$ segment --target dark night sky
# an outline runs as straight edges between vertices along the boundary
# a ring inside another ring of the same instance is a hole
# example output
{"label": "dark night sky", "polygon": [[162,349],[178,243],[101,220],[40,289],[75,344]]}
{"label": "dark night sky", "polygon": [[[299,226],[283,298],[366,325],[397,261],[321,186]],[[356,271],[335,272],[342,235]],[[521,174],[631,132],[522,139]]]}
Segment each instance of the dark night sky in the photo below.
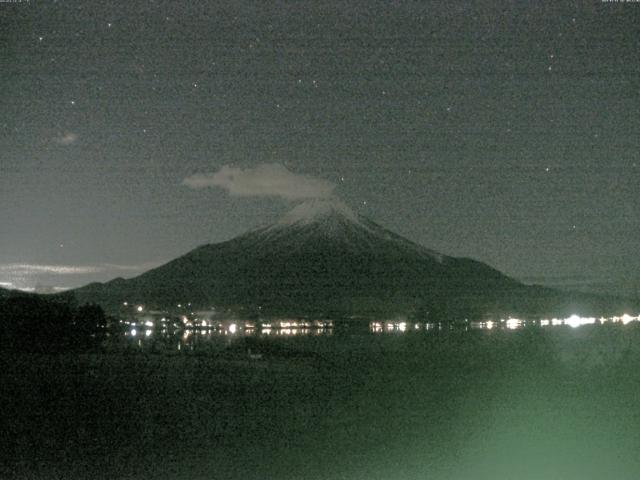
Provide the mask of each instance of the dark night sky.
{"label": "dark night sky", "polygon": [[[638,289],[640,258],[640,153],[640,3],[554,2],[347,2],[185,2],[179,1],[0,3],[0,285],[24,288],[39,285],[66,287],[135,274],[184,253],[197,245],[221,241],[276,219],[298,200],[274,190],[293,182],[303,189],[318,184],[329,188],[355,210],[413,240],[447,254],[477,258],[513,276],[530,281]],[[194,189],[183,182],[191,176],[213,174],[225,166],[238,174],[209,188]],[[260,191],[261,175],[279,177],[285,184]],[[250,182],[241,196],[234,188],[244,181]]]}

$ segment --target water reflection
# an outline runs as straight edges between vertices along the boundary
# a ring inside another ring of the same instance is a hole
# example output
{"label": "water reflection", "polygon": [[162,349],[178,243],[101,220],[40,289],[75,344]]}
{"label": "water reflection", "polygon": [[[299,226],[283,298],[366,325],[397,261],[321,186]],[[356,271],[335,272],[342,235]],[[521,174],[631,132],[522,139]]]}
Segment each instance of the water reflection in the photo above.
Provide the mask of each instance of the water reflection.
{"label": "water reflection", "polygon": [[[188,351],[204,349],[219,351],[235,344],[243,338],[254,337],[282,337],[325,336],[333,334],[333,321],[282,320],[262,323],[247,321],[202,322],[195,326],[189,321],[189,326],[183,327],[179,325],[169,326],[162,324],[157,326],[151,322],[121,322],[125,325],[124,337],[129,346],[156,351]],[[141,330],[140,326],[146,327]]]}
{"label": "water reflection", "polygon": [[402,333],[410,331],[446,331],[491,330],[497,329],[506,330],[516,330],[526,327],[537,326],[542,327],[567,326],[575,328],[585,325],[603,324],[608,323],[627,324],[634,321],[640,321],[640,315],[636,316],[625,314],[620,316],[604,317],[582,317],[578,315],[574,315],[564,318],[538,319],[524,319],[511,317],[494,320],[471,321],[467,320],[459,322],[426,322],[408,323],[404,321],[393,320],[383,321],[374,321],[369,323],[369,331],[374,334],[389,333]]}
{"label": "water reflection", "polygon": [[[219,322],[204,321],[195,326],[191,320],[189,326],[164,322],[138,321],[123,322],[125,329],[124,337],[128,345],[144,349],[177,351],[203,349],[220,350],[230,347],[242,339],[251,337],[274,338],[326,336],[334,334],[334,322],[325,320],[321,321],[296,320],[287,319],[265,322],[243,321],[236,320]],[[625,325],[631,322],[640,321],[640,316],[625,314],[620,316],[604,317],[582,317],[575,314],[565,318],[525,319],[512,317],[497,319],[488,319],[476,321],[465,320],[458,322],[419,322],[400,319],[367,322],[343,321],[335,325],[338,333],[368,333],[378,335],[405,335],[411,333],[422,333],[483,330],[488,331],[499,330],[510,331],[530,327],[550,328],[564,326],[575,328],[582,326],[608,323]]]}

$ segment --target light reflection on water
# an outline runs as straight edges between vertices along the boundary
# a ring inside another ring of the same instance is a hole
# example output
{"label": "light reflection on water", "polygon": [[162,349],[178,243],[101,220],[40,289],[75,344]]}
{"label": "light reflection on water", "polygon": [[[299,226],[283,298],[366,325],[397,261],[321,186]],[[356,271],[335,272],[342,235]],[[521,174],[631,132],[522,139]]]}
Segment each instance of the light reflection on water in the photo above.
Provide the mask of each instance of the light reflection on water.
{"label": "light reflection on water", "polygon": [[219,351],[238,343],[244,338],[278,338],[324,336],[333,335],[333,322],[325,322],[315,325],[308,322],[273,322],[257,326],[255,322],[234,321],[234,322],[219,323],[214,326],[210,324],[205,327],[177,328],[148,328],[141,330],[137,327],[128,326],[124,333],[124,337],[128,345],[145,350],[146,349],[166,351],[190,351],[204,349],[215,351]]}
{"label": "light reflection on water", "polygon": [[369,323],[369,331],[374,334],[387,333],[403,333],[411,331],[431,331],[454,330],[460,331],[479,330],[492,330],[496,329],[509,330],[515,330],[527,327],[567,326],[575,328],[585,325],[604,324],[608,323],[625,325],[634,321],[640,321],[640,315],[636,316],[625,314],[620,316],[604,317],[582,317],[575,314],[565,318],[537,319],[523,319],[510,317],[496,320],[471,321],[467,320],[460,322],[423,322],[409,323],[403,320],[374,321]]}
{"label": "light reflection on water", "polygon": [[334,335],[334,326],[341,332],[360,333],[378,335],[403,335],[411,333],[422,333],[426,334],[451,331],[464,332],[475,330],[515,330],[529,327],[550,328],[564,326],[575,328],[585,325],[604,324],[608,323],[625,325],[634,321],[640,321],[640,316],[625,314],[620,316],[606,317],[581,317],[575,314],[565,318],[535,319],[508,318],[476,321],[466,320],[452,323],[440,322],[423,322],[409,321],[404,319],[366,322],[350,322],[281,320],[258,323],[250,321],[231,321],[214,324],[210,322],[204,326],[174,329],[168,329],[164,326],[157,327],[149,322],[144,322],[145,330],[137,329],[134,323],[130,323],[124,335],[132,344],[142,348],[150,346],[157,349],[159,344],[171,350],[193,350],[200,346],[206,345],[211,348],[226,348],[238,339],[251,337],[274,338],[325,336]]}

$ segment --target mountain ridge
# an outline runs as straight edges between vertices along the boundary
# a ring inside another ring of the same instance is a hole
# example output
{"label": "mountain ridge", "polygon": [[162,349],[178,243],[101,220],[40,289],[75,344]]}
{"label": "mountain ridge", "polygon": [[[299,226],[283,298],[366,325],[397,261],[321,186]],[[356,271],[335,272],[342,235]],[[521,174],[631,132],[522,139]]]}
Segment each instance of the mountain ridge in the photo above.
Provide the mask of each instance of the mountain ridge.
{"label": "mountain ridge", "polygon": [[313,316],[377,316],[381,315],[454,316],[484,315],[499,312],[532,312],[547,308],[547,304],[564,301],[553,290],[527,286],[476,260],[448,256],[411,241],[354,212],[340,201],[333,199],[305,201],[286,214],[274,224],[247,232],[224,242],[202,245],[173,260],[131,279],[115,279],[107,283],[87,285],[73,291],[79,300],[98,303],[112,312],[124,303],[146,305],[151,308],[171,310],[178,304],[191,304],[196,308],[211,308],[264,315]]}

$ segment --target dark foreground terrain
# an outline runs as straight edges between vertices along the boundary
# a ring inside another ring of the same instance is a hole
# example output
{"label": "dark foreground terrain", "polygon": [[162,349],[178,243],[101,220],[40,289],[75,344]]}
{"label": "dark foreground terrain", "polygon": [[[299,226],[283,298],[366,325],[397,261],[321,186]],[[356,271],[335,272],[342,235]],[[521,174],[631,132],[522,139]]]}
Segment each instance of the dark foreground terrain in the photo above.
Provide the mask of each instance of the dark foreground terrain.
{"label": "dark foreground terrain", "polygon": [[232,344],[228,352],[164,354],[141,353],[45,354],[6,354],[1,357],[0,384],[0,479],[357,479],[635,479],[640,478],[640,326],[631,324],[536,330],[389,335],[350,334],[257,341],[264,359],[251,360]]}

